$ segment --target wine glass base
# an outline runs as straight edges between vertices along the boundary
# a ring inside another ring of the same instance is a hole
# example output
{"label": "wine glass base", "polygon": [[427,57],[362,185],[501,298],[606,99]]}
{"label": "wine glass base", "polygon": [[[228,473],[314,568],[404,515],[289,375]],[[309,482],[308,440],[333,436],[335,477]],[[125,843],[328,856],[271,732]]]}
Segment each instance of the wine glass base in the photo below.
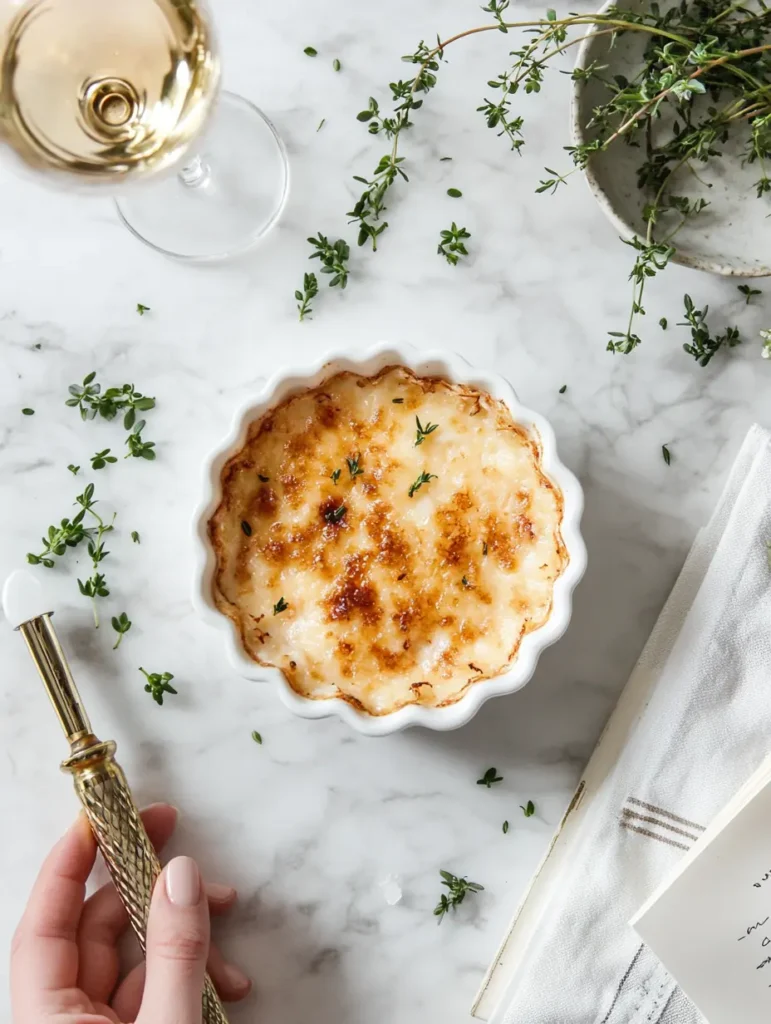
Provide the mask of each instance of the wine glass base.
{"label": "wine glass base", "polygon": [[162,253],[182,260],[203,261],[223,259],[244,252],[261,240],[279,218],[287,199],[289,186],[289,165],[284,145],[268,118],[245,98],[224,91],[218,99],[204,134],[180,172],[142,187],[116,200],[120,218],[136,237]]}

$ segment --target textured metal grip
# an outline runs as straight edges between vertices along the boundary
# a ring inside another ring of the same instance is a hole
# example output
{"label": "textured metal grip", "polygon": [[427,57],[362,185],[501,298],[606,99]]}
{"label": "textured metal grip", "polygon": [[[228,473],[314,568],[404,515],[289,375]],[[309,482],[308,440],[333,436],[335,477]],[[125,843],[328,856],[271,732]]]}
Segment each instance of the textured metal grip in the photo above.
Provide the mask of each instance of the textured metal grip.
{"label": "textured metal grip", "polygon": [[[147,922],[153,889],[161,868],[158,858],[146,832],[122,770],[113,758],[115,746],[112,742],[102,743],[89,736],[90,741],[61,766],[72,774],[75,787],[88,818],[113,882],[129,915],[131,923],[144,953]],[[211,981],[207,973],[202,1002],[202,1024],[227,1024],[225,1013]]]}

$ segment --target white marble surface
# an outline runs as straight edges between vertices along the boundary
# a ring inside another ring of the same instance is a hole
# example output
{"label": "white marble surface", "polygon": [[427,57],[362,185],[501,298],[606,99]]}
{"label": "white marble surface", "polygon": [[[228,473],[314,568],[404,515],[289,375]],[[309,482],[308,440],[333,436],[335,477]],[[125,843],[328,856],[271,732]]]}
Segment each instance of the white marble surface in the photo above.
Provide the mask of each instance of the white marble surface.
{"label": "white marble surface", "polygon": [[[603,336],[626,316],[628,256],[579,179],[553,197],[532,194],[544,166],[565,166],[569,81],[555,74],[540,98],[523,97],[529,140],[521,160],[485,127],[475,109],[514,42],[496,32],[457,44],[405,147],[412,181],[394,194],[381,253],[356,255],[349,291],[323,295],[313,322],[296,323],[292,293],[306,268],[306,234],[343,232],[353,173],[367,173],[383,148],[353,116],[390,78],[407,73],[397,58],[420,40],[482,22],[477,6],[456,0],[379,5],[295,0],[272,5],[220,0],[216,12],[226,63],[225,84],[258,102],[275,121],[290,150],[294,188],[282,222],[260,250],[238,264],[199,269],[168,262],[144,248],[121,227],[108,200],[65,196],[3,174],[0,189],[0,508],[0,576],[18,566],[50,520],[67,515],[79,484],[65,469],[101,447],[122,445],[119,425],[83,424],[63,403],[67,387],[93,368],[109,382],[132,381],[159,400],[151,421],[158,462],[124,461],[94,477],[105,504],[119,512],[108,565],[114,591],[107,608],[127,611],[136,624],[116,654],[108,630],[93,631],[88,604],[76,592],[77,560],[55,574],[64,602],[58,622],[96,727],[118,740],[121,759],[142,801],[167,798],[183,809],[176,849],[195,853],[211,877],[235,882],[243,894],[237,918],[218,933],[222,946],[256,978],[255,996],[231,1020],[289,1024],[461,1022],[511,913],[567,802],[571,789],[751,421],[768,419],[771,371],[754,340],[702,371],[681,351],[682,331],[654,326],[661,315],[677,321],[684,290],[755,337],[769,305],[765,295],[746,311],[733,283],[674,268],[650,289],[645,345],[630,358],[606,355]],[[553,420],[563,457],[585,484],[589,565],[569,634],[543,657],[533,682],[519,695],[490,702],[470,725],[451,735],[414,731],[382,740],[358,738],[337,721],[307,722],[289,717],[272,692],[238,679],[223,661],[217,637],[196,621],[190,606],[190,515],[198,498],[201,457],[226,432],[234,407],[280,364],[306,361],[334,344],[368,345],[382,337],[451,348],[510,377],[523,400]],[[0,865],[0,936],[5,947],[41,857],[76,811],[67,780],[57,773],[63,742],[18,635],[0,630],[0,813],[5,824]],[[487,890],[438,929],[431,912],[439,893],[439,867],[467,874]],[[472,259],[453,270],[435,255],[437,234],[453,217],[471,230]],[[174,672],[181,694],[159,709],[142,690],[137,665]],[[389,908],[377,884],[389,872],[401,877],[403,904]],[[489,793],[474,782],[492,764],[506,780]],[[517,808],[533,798],[538,814],[526,821]],[[672,466],[662,461],[661,443],[671,442]],[[143,319],[134,312],[138,300],[153,308]],[[449,185],[463,189],[461,201],[446,198]],[[320,53],[314,61],[301,53],[311,43]]]}

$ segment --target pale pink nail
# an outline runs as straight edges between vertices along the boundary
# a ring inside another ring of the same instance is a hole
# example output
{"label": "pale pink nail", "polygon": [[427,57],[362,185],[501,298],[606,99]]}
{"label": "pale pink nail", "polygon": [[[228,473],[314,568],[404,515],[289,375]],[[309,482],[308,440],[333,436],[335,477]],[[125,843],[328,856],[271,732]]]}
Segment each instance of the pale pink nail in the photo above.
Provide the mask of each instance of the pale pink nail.
{"label": "pale pink nail", "polygon": [[236,894],[236,890],[232,887],[216,883],[206,883],[205,888],[207,896],[210,900],[220,903],[228,902],[234,898]]}
{"label": "pale pink nail", "polygon": [[201,896],[201,880],[199,871],[195,861],[188,857],[181,856],[174,859],[167,865],[165,874],[167,895],[170,901],[179,907],[193,907],[199,903]]}

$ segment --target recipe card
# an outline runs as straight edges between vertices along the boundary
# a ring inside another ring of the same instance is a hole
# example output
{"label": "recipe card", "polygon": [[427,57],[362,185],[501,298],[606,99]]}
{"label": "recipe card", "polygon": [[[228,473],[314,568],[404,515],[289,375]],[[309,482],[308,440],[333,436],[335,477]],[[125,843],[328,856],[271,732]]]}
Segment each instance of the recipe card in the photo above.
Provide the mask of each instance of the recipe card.
{"label": "recipe card", "polygon": [[685,859],[673,877],[656,892],[631,923],[710,1024],[768,1024],[771,1019],[771,787],[766,764],[741,791]]}

